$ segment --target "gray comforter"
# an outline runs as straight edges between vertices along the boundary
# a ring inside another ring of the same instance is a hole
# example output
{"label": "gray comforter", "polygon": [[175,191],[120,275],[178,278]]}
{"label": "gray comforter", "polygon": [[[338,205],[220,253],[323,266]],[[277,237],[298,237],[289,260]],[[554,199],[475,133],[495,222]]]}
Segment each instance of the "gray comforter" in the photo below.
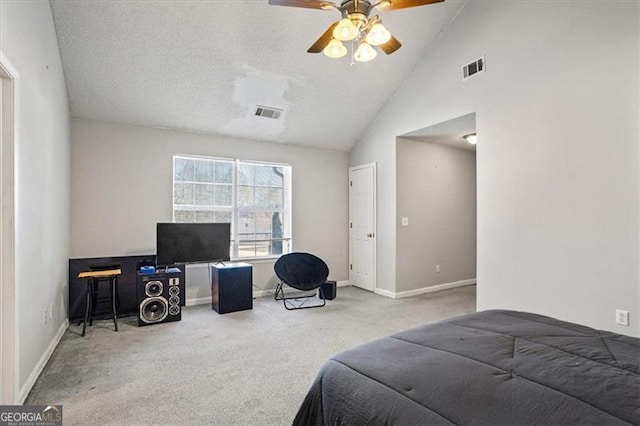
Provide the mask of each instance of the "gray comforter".
{"label": "gray comforter", "polygon": [[507,425],[640,424],[640,340],[528,313],[495,310],[472,314],[402,332],[340,353],[325,363],[308,393],[294,421],[295,425],[462,424]]}

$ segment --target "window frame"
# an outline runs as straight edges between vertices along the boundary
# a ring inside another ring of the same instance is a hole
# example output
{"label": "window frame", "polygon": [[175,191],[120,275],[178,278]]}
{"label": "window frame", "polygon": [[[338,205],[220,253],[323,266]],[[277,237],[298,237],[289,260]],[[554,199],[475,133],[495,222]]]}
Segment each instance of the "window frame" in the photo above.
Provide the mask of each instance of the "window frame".
{"label": "window frame", "polygon": [[[246,261],[276,259],[284,254],[293,252],[292,223],[292,178],[293,170],[291,165],[287,163],[282,163],[240,159],[184,154],[173,154],[172,161],[172,221],[176,223],[176,210],[206,210],[214,212],[230,212],[231,220],[231,235],[230,258],[234,261]],[[203,182],[191,181],[176,181],[176,159],[196,160],[218,162],[226,162],[232,164],[231,195],[231,207],[218,207],[210,205],[182,204],[175,204],[176,182],[198,184]],[[283,167],[286,171],[283,177],[283,207],[279,209],[268,209],[252,207],[239,207],[240,164],[273,167]],[[240,214],[242,212],[264,212],[277,211],[282,213],[283,219],[283,237],[275,239],[253,240],[244,240],[241,242],[252,243],[282,241],[283,245],[282,253],[263,256],[250,256],[240,257]],[[197,223],[194,216],[193,223]]]}

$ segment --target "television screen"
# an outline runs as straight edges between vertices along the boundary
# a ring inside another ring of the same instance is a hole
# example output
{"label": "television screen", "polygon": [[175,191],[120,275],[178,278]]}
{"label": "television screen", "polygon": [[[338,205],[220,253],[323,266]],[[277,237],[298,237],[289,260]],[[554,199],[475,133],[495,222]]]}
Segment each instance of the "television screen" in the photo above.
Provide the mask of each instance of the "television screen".
{"label": "television screen", "polygon": [[157,238],[156,242],[157,258],[156,262],[158,266],[165,266],[177,264],[195,263],[230,260],[230,223],[157,223]]}

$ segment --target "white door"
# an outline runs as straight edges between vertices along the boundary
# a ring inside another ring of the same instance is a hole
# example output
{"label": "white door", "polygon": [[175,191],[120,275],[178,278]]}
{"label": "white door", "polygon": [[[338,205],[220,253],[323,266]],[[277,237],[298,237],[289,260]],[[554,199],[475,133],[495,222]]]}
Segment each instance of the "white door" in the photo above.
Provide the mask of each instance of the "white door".
{"label": "white door", "polygon": [[376,287],[376,193],[376,172],[375,163],[349,168],[349,239],[350,263],[349,278],[350,284],[373,292]]}

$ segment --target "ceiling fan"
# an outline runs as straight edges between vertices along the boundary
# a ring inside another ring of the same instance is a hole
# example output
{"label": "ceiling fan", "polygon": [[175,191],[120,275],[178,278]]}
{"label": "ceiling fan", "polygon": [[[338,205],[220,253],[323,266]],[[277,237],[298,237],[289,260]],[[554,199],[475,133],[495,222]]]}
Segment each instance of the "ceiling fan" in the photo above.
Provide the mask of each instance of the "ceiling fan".
{"label": "ceiling fan", "polygon": [[269,0],[269,4],[283,6],[303,8],[328,10],[335,9],[341,13],[342,19],[332,24],[308,50],[309,53],[318,53],[322,52],[327,56],[333,58],[340,58],[346,55],[347,50],[342,41],[352,41],[354,49],[353,59],[362,62],[372,60],[378,55],[373,46],[376,46],[388,55],[393,53],[401,47],[401,43],[382,25],[382,20],[378,15],[370,16],[375,8],[386,11],[402,9],[442,2],[443,0],[343,0],[338,6],[335,2],[320,0]]}

